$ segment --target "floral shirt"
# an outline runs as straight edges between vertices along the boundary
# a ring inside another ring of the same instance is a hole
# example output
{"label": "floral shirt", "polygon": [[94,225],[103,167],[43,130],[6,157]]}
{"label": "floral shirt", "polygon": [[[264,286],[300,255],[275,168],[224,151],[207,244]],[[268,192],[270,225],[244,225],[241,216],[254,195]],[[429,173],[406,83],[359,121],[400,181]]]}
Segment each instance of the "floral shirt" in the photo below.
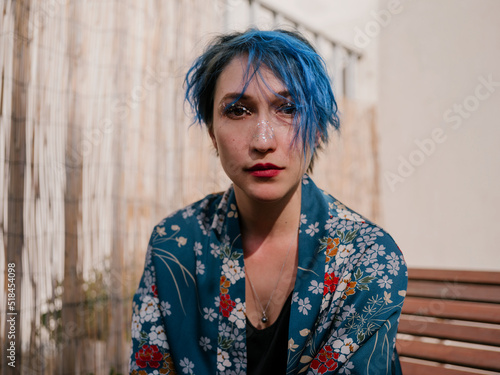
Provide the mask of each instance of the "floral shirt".
{"label": "floral shirt", "polygon": [[[391,237],[379,227],[368,221],[316,187],[306,174],[302,182],[302,195],[298,269],[292,300],[289,328],[287,374],[395,374],[400,372],[395,346],[396,333],[407,284],[407,269],[401,252]],[[230,187],[225,193],[210,195],[162,220],[154,229],[148,248],[143,276],[133,301],[131,374],[246,374],[246,350],[245,285],[244,261],[234,189]]]}

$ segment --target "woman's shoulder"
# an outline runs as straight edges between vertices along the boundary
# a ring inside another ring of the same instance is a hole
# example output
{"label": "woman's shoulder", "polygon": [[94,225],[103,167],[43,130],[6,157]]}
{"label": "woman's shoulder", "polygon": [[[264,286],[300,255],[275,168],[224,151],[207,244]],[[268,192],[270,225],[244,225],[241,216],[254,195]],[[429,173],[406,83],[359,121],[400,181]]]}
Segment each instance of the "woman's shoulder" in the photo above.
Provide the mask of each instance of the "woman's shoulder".
{"label": "woman's shoulder", "polygon": [[209,195],[170,214],[170,215],[163,219],[155,226],[154,231],[161,236],[165,236],[169,230],[177,232],[185,232],[193,234],[199,231],[206,235],[209,231],[212,224],[213,219],[221,205],[223,198],[226,194],[223,192],[209,194]]}
{"label": "woman's shoulder", "polygon": [[[313,189],[320,194],[324,206],[325,228],[331,235],[342,238],[343,240],[350,239],[352,244],[362,251],[372,247],[376,248],[380,246],[401,256],[401,251],[396,242],[390,234],[379,225],[367,218],[325,191],[313,185]],[[312,182],[309,178],[308,183]]]}

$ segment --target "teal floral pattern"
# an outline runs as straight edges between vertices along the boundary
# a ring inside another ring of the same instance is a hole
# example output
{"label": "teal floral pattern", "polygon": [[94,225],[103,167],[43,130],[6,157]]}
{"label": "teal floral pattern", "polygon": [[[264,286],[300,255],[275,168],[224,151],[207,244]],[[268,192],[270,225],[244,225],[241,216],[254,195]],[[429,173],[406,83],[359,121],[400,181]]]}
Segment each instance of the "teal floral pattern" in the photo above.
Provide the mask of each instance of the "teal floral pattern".
{"label": "teal floral pattern", "polygon": [[[395,346],[397,325],[406,292],[407,271],[403,256],[392,238],[384,231],[321,190],[305,174],[302,184],[302,209],[299,239],[299,266],[293,294],[289,329],[287,374],[400,374]],[[130,374],[246,374],[245,273],[236,199],[232,187],[222,194],[211,195],[165,218],[154,228],[148,248],[143,276],[133,301]]]}

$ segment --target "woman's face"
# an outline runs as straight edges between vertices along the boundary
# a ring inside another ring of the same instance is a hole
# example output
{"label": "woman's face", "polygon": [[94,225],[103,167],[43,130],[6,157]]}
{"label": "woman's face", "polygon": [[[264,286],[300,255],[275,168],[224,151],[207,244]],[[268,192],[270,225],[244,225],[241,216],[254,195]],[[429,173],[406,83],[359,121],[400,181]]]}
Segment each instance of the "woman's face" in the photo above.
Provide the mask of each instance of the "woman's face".
{"label": "woman's face", "polygon": [[296,111],[286,88],[265,66],[261,66],[259,74],[255,74],[240,99],[231,105],[242,94],[247,63],[247,57],[235,57],[219,76],[215,89],[213,122],[210,134],[215,147],[218,151],[223,168],[228,176],[233,181],[236,198],[270,202],[290,197],[297,192],[310,158],[304,159],[301,142],[291,143],[294,136],[293,119]]}

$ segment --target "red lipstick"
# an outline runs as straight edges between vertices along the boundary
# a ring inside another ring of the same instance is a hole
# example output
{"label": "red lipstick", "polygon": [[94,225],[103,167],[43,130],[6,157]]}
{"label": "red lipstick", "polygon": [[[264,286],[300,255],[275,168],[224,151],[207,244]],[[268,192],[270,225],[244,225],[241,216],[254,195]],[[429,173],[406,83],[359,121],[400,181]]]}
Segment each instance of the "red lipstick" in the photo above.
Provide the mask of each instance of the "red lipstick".
{"label": "red lipstick", "polygon": [[285,168],[282,168],[270,163],[267,163],[263,164],[259,163],[247,169],[247,170],[252,176],[257,177],[261,177],[268,178],[276,176]]}

